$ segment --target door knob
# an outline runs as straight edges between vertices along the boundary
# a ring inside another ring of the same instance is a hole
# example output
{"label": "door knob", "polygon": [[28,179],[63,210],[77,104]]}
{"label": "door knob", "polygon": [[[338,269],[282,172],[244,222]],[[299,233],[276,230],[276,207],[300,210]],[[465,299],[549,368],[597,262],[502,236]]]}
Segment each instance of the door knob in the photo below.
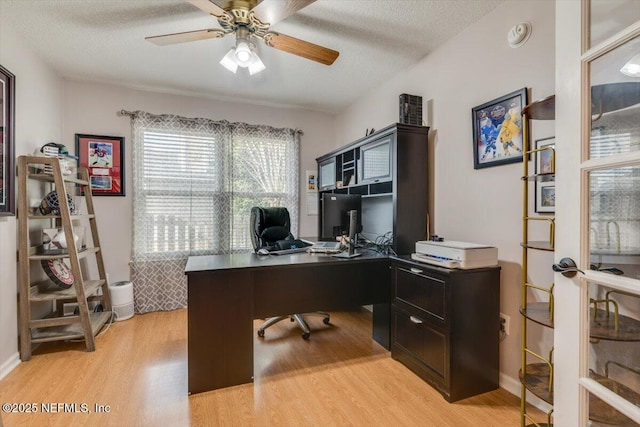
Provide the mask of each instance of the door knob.
{"label": "door knob", "polygon": [[559,263],[553,265],[552,267],[553,271],[562,273],[566,277],[570,278],[575,276],[577,272],[584,274],[582,270],[578,269],[575,263],[571,258],[565,257],[560,260]]}

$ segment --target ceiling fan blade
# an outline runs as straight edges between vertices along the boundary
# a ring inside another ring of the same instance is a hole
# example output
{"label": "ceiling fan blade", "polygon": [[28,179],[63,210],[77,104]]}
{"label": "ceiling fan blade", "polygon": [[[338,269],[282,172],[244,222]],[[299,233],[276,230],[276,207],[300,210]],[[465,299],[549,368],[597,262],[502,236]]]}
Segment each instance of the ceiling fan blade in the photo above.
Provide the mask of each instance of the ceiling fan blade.
{"label": "ceiling fan blade", "polygon": [[339,55],[339,52],[334,50],[279,33],[269,32],[264,38],[266,44],[276,49],[290,53],[327,65],[332,65]]}
{"label": "ceiling fan blade", "polygon": [[223,9],[216,4],[208,0],[185,0],[189,3],[197,7],[207,13],[212,15],[219,16],[225,13]]}
{"label": "ceiling fan blade", "polygon": [[252,9],[252,10],[261,21],[272,25],[277,22],[284,20],[284,19],[316,1],[317,0],[264,0]]}
{"label": "ceiling fan blade", "polygon": [[145,39],[157,45],[163,46],[164,45],[180,43],[215,38],[220,38],[226,35],[224,31],[216,29],[204,29],[206,30],[201,30],[156,36],[146,37]]}

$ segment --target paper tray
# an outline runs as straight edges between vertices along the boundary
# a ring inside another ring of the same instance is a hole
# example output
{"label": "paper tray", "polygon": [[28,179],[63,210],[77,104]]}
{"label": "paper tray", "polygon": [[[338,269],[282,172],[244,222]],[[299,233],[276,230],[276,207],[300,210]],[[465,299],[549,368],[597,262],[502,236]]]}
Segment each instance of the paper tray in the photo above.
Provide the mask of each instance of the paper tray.
{"label": "paper tray", "polygon": [[468,269],[480,268],[496,266],[498,261],[494,259],[487,259],[471,261],[460,261],[437,257],[432,257],[427,255],[412,253],[411,258],[417,261],[439,266],[447,268]]}

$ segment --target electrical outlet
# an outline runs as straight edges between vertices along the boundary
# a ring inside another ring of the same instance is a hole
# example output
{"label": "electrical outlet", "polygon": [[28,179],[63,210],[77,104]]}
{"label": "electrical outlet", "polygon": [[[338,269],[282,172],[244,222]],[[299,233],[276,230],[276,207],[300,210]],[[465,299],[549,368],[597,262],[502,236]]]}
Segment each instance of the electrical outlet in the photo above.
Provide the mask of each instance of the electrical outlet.
{"label": "electrical outlet", "polygon": [[509,335],[510,327],[510,318],[507,314],[500,313],[500,331],[504,333],[505,335]]}

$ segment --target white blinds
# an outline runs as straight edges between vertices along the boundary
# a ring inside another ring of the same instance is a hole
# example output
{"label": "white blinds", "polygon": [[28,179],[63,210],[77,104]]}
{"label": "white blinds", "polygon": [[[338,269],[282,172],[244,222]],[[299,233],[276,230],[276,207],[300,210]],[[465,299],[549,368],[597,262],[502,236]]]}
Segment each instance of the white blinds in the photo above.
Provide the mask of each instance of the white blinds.
{"label": "white blinds", "polygon": [[[591,171],[589,175],[590,189],[590,246],[592,253],[636,254],[640,248],[640,166],[629,166]],[[636,151],[640,149],[638,127],[637,121],[640,117],[640,110],[634,108],[604,115],[594,120],[591,133],[590,158],[599,158]]]}
{"label": "white blinds", "polygon": [[[136,311],[141,312],[178,308],[186,305],[186,278],[183,272],[188,256],[194,255],[242,252],[250,250],[249,219],[251,206],[285,206],[291,213],[293,235],[297,235],[299,195],[299,131],[203,119],[188,119],[175,116],[157,116],[139,112],[133,118],[134,223],[132,259],[132,277],[136,290]],[[158,294],[165,294],[169,304],[158,303]],[[159,288],[158,281],[171,283],[166,291]],[[180,295],[174,295],[177,289],[183,289]]]}

